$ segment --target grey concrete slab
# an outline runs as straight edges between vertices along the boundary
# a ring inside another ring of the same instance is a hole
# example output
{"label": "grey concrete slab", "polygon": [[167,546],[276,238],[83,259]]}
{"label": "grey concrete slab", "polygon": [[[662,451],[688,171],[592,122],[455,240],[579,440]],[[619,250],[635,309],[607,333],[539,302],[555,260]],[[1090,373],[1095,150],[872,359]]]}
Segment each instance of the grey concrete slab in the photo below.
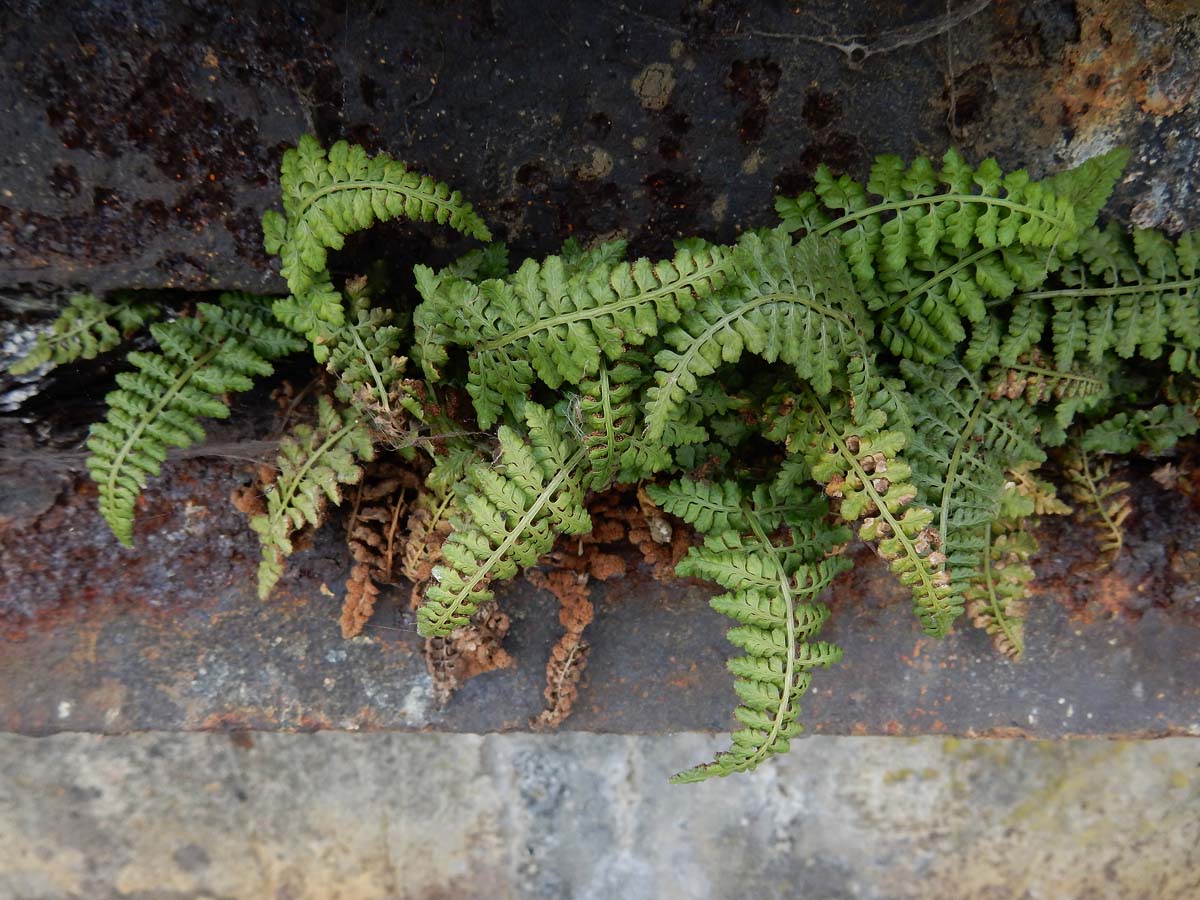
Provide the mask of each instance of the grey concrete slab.
{"label": "grey concrete slab", "polygon": [[691,733],[672,737],[372,735],[144,735],[115,738],[67,734],[41,739],[0,736],[0,896],[14,900],[239,900],[246,897],[303,900],[570,898],[641,900],[810,897],[884,900],[1118,898],[1189,900],[1200,895],[1200,744],[1183,738],[1149,742],[1045,742],[816,737],[797,742],[791,754],[745,777],[694,786],[669,786],[667,775],[712,753],[721,740]]}

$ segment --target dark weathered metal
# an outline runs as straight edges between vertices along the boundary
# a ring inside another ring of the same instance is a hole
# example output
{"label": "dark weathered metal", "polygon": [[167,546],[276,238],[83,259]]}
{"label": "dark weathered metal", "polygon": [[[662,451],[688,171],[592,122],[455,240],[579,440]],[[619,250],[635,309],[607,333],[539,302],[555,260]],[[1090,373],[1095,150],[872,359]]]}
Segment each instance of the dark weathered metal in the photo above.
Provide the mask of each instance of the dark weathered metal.
{"label": "dark weathered metal", "polygon": [[[862,175],[876,152],[940,154],[954,143],[973,159],[996,153],[1004,165],[1043,173],[1119,144],[1135,151],[1116,209],[1138,224],[1172,227],[1198,222],[1189,191],[1200,154],[1196,97],[1200,40],[1192,0],[1035,0],[1031,2],[824,0],[796,4],[535,0],[516,2],[327,3],[316,1],[221,3],[2,0],[0,15],[0,107],[6,111],[0,142],[0,285],[282,289],[261,248],[260,213],[277,202],[276,177],[281,152],[307,130],[327,142],[343,137],[385,150],[460,187],[517,251],[545,253],[567,238],[627,233],[639,252],[662,252],[679,233],[729,240],[738,230],[770,223],[773,193],[806,188],[819,161]],[[440,251],[435,229],[388,229],[389,258],[412,264]]]}
{"label": "dark weathered metal", "polygon": [[[141,504],[134,551],[121,549],[100,521],[89,486],[74,487],[44,513],[0,531],[4,635],[0,650],[0,729],[19,732],[169,730],[429,729],[480,732],[524,727],[541,708],[544,665],[558,629],[555,599],[519,580],[499,594],[514,623],[507,644],[517,666],[472,679],[444,708],[435,703],[410,614],[389,594],[362,638],[343,641],[336,621],[348,559],[334,527],[292,560],[277,595],[264,604],[254,597],[255,538],[227,497],[246,476],[239,462],[190,459],[174,464]],[[1134,488],[1138,509],[1130,521],[1126,551],[1110,571],[1095,570],[1093,538],[1070,519],[1043,533],[1042,588],[1028,624],[1028,660],[1016,665],[997,656],[982,633],[965,626],[942,643],[922,637],[900,589],[878,559],[860,549],[855,567],[827,593],[835,612],[828,635],[845,648],[845,662],[817,676],[803,716],[812,732],[861,734],[1146,735],[1200,733],[1200,553],[1189,536],[1200,533],[1200,514],[1187,497],[1164,490],[1142,473]],[[643,571],[596,587],[597,617],[585,634],[592,650],[575,712],[565,728],[633,733],[726,728],[734,699],[723,663],[731,649],[722,638],[726,622],[706,607],[707,588],[687,582],[659,583]]]}

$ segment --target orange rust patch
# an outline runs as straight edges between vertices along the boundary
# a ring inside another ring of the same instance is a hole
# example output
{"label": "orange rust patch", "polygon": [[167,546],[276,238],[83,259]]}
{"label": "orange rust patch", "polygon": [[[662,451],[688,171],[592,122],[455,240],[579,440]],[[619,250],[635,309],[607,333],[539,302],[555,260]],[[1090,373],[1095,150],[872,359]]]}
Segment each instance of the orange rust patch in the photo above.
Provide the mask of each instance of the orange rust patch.
{"label": "orange rust patch", "polygon": [[[1063,119],[1076,128],[1101,128],[1126,114],[1139,112],[1169,117],[1192,103],[1200,84],[1200,72],[1174,72],[1175,50],[1170,41],[1152,42],[1139,32],[1139,4],[1130,0],[1079,0],[1080,41],[1066,49],[1063,70],[1042,102],[1041,113],[1047,124],[1057,124]],[[1162,2],[1158,17],[1166,23],[1179,15],[1171,12],[1172,3]]]}

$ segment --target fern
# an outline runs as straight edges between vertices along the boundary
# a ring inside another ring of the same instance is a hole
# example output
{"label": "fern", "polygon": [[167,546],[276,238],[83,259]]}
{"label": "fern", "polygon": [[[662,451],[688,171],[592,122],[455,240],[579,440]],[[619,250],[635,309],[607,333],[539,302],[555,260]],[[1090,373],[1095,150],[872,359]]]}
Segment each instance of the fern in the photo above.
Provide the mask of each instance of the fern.
{"label": "fern", "polygon": [[366,413],[376,438],[411,456],[415,436],[406,419],[421,419],[424,414],[409,385],[402,380],[408,359],[398,354],[404,335],[403,329],[393,323],[395,316],[393,311],[371,307],[364,282],[356,279],[347,284],[347,296],[350,302],[353,319],[338,330],[330,348],[327,369],[338,378],[334,393],[341,403],[354,405]]}
{"label": "fern", "polygon": [[557,534],[585,534],[592,526],[583,505],[583,476],[579,470],[588,453],[584,447],[574,448],[561,432],[550,411],[531,403],[526,405],[527,433],[523,435],[504,425],[499,429],[500,465],[495,468],[481,464],[473,467],[468,475],[472,491],[462,499],[464,518],[440,549],[446,564],[436,568],[418,613],[418,630],[427,637],[449,634],[456,627],[465,625],[476,608],[493,597],[487,586],[490,580],[511,578],[521,566],[531,565],[552,547]]}
{"label": "fern", "polygon": [[790,739],[800,733],[798,698],[808,689],[811,670],[840,661],[842,650],[826,642],[812,641],[828,617],[828,608],[811,602],[848,563],[826,555],[848,538],[848,531],[821,524],[824,503],[788,490],[782,495],[763,485],[748,499],[733,481],[710,484],[683,479],[663,488],[651,485],[646,491],[666,511],[686,520],[705,536],[703,547],[693,547],[676,568],[677,574],[712,579],[729,591],[712,598],[712,608],[741,624],[728,630],[728,640],[746,652],[728,663],[741,704],[734,713],[742,728],[732,733],[732,747],[713,761],[673,776],[673,783],[688,783],[753,769],[771,755],[787,751]]}
{"label": "fern", "polygon": [[746,350],[772,363],[778,360],[791,365],[799,377],[808,380],[821,396],[830,393],[835,373],[844,368],[848,356],[863,346],[867,318],[834,241],[808,237],[796,245],[782,232],[769,232],[764,236],[749,233],[737,248],[738,276],[726,290],[702,299],[693,310],[684,314],[678,326],[663,334],[668,347],[656,355],[655,385],[646,392],[645,440],[660,441],[686,397],[697,389],[701,378],[712,375],[723,364],[737,363]]}
{"label": "fern", "polygon": [[294,551],[293,535],[299,530],[321,525],[326,503],[339,505],[342,499],[341,485],[358,483],[362,476],[361,462],[369,462],[375,457],[371,437],[362,420],[362,414],[352,409],[337,411],[328,398],[321,396],[315,425],[300,424],[282,441],[276,463],[279,474],[266,491],[267,512],[251,519],[251,526],[259,536],[263,552],[258,573],[258,592],[260,599],[266,599],[282,575],[285,558]]}
{"label": "fern", "polygon": [[429,318],[419,310],[416,318],[426,373],[432,376],[445,361],[444,342],[470,348],[467,388],[474,401],[480,426],[486,428],[498,421],[505,407],[518,414],[522,403],[537,380],[554,389],[566,384],[576,385],[598,372],[602,359],[617,360],[630,344],[637,346],[658,333],[659,322],[673,322],[700,297],[704,297],[723,284],[732,261],[729,251],[713,246],[694,253],[684,248],[673,259],[654,263],[642,258],[631,264],[610,261],[608,253],[570,263],[554,255],[539,263],[528,259],[512,276],[476,284],[419,269],[417,282],[425,303],[441,309],[455,308],[457,321],[453,333],[439,340],[420,335]]}
{"label": "fern", "polygon": [[1053,315],[1027,323],[1027,341],[1037,342],[1048,320],[1058,367],[1067,369],[1079,354],[1096,366],[1110,350],[1122,358],[1158,359],[1169,346],[1183,355],[1200,348],[1200,232],[1187,232],[1174,246],[1159,232],[1138,229],[1129,238],[1112,222],[1105,229],[1091,228],[1081,237],[1079,257],[1065,266],[1060,276],[1063,287],[1028,293],[1017,299],[1023,309],[1052,303]]}
{"label": "fern", "polygon": [[973,625],[989,634],[998,652],[1015,660],[1020,660],[1025,652],[1024,622],[1028,609],[1029,586],[1035,576],[1029,561],[1036,552],[1037,544],[1032,535],[1020,530],[1009,533],[995,534],[995,526],[989,522],[985,527],[981,569],[969,582],[965,591],[967,615]]}
{"label": "fern", "polygon": [[306,335],[313,344],[319,361],[325,360],[330,333],[341,327],[346,317],[341,295],[333,286],[327,267],[327,251],[343,248],[344,236],[401,216],[414,221],[436,222],[483,241],[491,241],[489,229],[459,193],[430,177],[411,172],[402,164],[381,153],[371,159],[363,149],[340,140],[326,152],[312,136],[303,136],[297,147],[285,152],[280,173],[284,212],[269,211],[263,216],[264,242],[267,253],[281,256],[282,272],[292,296],[275,303],[275,314],[290,328]]}
{"label": "fern", "polygon": [[1068,515],[1073,510],[1058,498],[1055,487],[1035,474],[1035,464],[1025,463],[1012,469],[999,497],[999,515],[986,526],[981,567],[969,576],[964,592],[967,601],[966,613],[972,624],[989,635],[998,652],[1018,661],[1025,655],[1025,621],[1035,574],[1030,562],[1038,549],[1038,542],[1030,530],[1037,525],[1040,515]]}
{"label": "fern", "polygon": [[940,536],[955,605],[961,605],[964,590],[974,574],[989,564],[992,528],[998,517],[1007,472],[1022,465],[1043,462],[1046,456],[1037,444],[1038,421],[1029,405],[1019,400],[992,397],[968,370],[954,362],[934,368],[904,361],[901,369],[910,388],[914,437],[905,454],[911,462],[919,500],[936,512],[934,523]]}
{"label": "fern", "polygon": [[587,455],[586,488],[602,492],[616,482],[629,483],[650,475],[659,468],[641,449],[637,398],[646,377],[643,373],[647,360],[640,354],[628,353],[613,364],[602,364],[595,376],[583,381],[579,403],[580,430]]}
{"label": "fern", "polygon": [[[765,437],[783,441],[790,452],[800,455],[812,476],[833,501],[835,513],[849,525],[863,519],[858,532],[862,540],[876,543],[878,553],[890,562],[892,571],[912,590],[914,609],[926,632],[937,637],[944,635],[961,610],[961,601],[954,596],[933,509],[914,502],[918,489],[910,482],[911,468],[899,455],[909,437],[903,430],[889,427],[888,414],[882,409],[851,405],[847,396],[836,394],[822,401],[810,389],[798,396],[787,395],[773,402]],[[857,366],[867,382],[875,381],[870,362]]]}
{"label": "fern", "polygon": [[940,169],[924,157],[907,166],[896,156],[880,156],[873,166],[866,188],[847,176],[835,177],[824,167],[818,169],[816,189],[795,199],[777,198],[776,207],[787,230],[839,236],[858,287],[870,297],[872,310],[881,310],[880,338],[897,355],[929,363],[945,358],[966,335],[963,318],[978,324],[986,319],[985,297],[1005,299],[1018,287],[1032,291],[1057,264],[1055,258],[1072,254],[1076,237],[1107,198],[1126,159],[1124,151],[1112,151],[1048,182],[1031,182],[1023,171],[1005,175],[992,159],[973,170],[955,150],[949,150]]}
{"label": "fern", "polygon": [[1075,447],[1067,453],[1064,460],[1064,468],[1068,481],[1067,489],[1071,496],[1080,504],[1084,519],[1092,525],[1096,531],[1101,552],[1101,565],[1111,565],[1120,554],[1123,547],[1123,524],[1132,511],[1126,492],[1130,483],[1112,477],[1112,460],[1106,457],[1095,461],[1083,447]]}
{"label": "fern", "polygon": [[134,351],[127,358],[137,371],[117,374],[119,389],[106,396],[109,409],[105,420],[92,425],[87,443],[90,453],[87,466],[98,488],[101,513],[121,543],[131,547],[135,504],[150,477],[158,475],[170,447],[185,448],[204,439],[204,430],[197,420],[203,417],[225,418],[230,413],[225,394],[251,389],[256,378],[272,374],[271,360],[303,349],[303,343],[283,329],[268,323],[269,311],[261,299],[247,295],[225,293],[217,304],[198,303],[197,315],[151,326],[151,333],[161,349],[156,353]]}
{"label": "fern", "polygon": [[1183,404],[1160,404],[1148,409],[1117,413],[1087,429],[1080,439],[1080,448],[1089,453],[1127,454],[1142,446],[1151,453],[1159,453],[1173,448],[1181,438],[1196,434],[1200,427],[1197,409]]}
{"label": "fern", "polygon": [[104,301],[92,294],[77,293],[69,297],[68,306],[51,324],[48,330],[38,335],[33,350],[9,366],[9,372],[14,375],[25,375],[44,365],[58,366],[82,359],[89,360],[116,348],[119,344],[159,315],[159,308],[152,303],[138,302],[134,295],[126,294],[112,301]]}
{"label": "fern", "polygon": [[1030,404],[1054,403],[1056,425],[1062,429],[1068,428],[1078,415],[1093,410],[1112,395],[1108,373],[1102,370],[1079,367],[1072,368],[1049,363],[1035,349],[1010,364],[993,368],[991,394],[992,399],[1004,397],[1011,399],[1023,398]]}
{"label": "fern", "polygon": [[[446,693],[474,670],[506,664],[499,642],[509,625],[494,603],[492,585],[548,554],[557,535],[589,532],[597,515],[593,549],[627,532],[659,570],[691,532],[671,529],[664,515],[678,515],[703,536],[676,569],[722,586],[711,605],[735,622],[728,636],[744,653],[729,664],[740,700],[731,749],[675,779],[689,781],[754,768],[799,733],[798,704],[812,668],[835,662],[841,651],[815,638],[828,613],[814,598],[848,563],[842,551],[852,525],[912,592],[915,613],[928,635],[944,636],[962,612],[1011,658],[1023,654],[1037,517],[1071,511],[1037,469],[1054,447],[1079,512],[1097,526],[1104,555],[1119,553],[1130,503],[1112,474],[1114,453],[1167,451],[1200,430],[1200,235],[1178,238],[1099,223],[1100,212],[1128,156],[1118,149],[1038,183],[987,160],[973,168],[952,150],[939,162],[879,157],[865,186],[821,168],[813,192],[777,204],[784,225],[746,233],[733,247],[683,237],[671,259],[627,261],[624,240],[589,247],[569,239],[558,254],[510,267],[504,244],[482,245],[441,268],[414,268],[420,302],[409,320],[357,277],[334,286],[328,256],[349,234],[396,217],[438,222],[486,242],[491,237],[474,211],[446,187],[342,142],[326,151],[307,137],[283,161],[284,212],[263,217],[268,249],[279,254],[292,296],[273,305],[277,320],[306,335],[333,395],[281,445],[278,473],[250,513],[263,545],[259,592],[266,597],[303,532],[318,526],[348,484],[359,484],[348,526],[355,560],[343,619],[347,634],[358,631],[397,563],[410,580],[436,690]],[[226,414],[226,394],[271,371],[269,360],[302,346],[290,331],[268,325],[263,305],[235,295],[178,322],[151,327],[164,352],[137,354],[91,443],[102,508],[120,537],[128,541],[137,493],[171,446],[202,439],[198,416]],[[556,650],[544,723],[557,722],[573,697],[586,651],[575,630]],[[95,305],[74,310],[84,348],[107,346],[133,319],[94,325]],[[646,528],[628,526],[609,489],[634,482]],[[399,451],[415,468],[401,477],[386,462],[361,475],[378,444]],[[590,565],[551,554],[570,581]],[[400,527],[407,497],[392,481],[415,490],[412,511]],[[406,376],[407,358],[419,365],[423,379]]]}

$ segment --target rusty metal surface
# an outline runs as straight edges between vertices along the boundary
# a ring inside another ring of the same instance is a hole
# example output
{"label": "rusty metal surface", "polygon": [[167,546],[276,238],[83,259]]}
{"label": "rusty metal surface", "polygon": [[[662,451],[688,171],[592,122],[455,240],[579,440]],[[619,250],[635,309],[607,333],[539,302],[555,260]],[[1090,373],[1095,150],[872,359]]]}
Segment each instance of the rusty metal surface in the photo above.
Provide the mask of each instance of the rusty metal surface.
{"label": "rusty metal surface", "polygon": [[[363,637],[344,642],[337,626],[339,599],[348,561],[335,526],[291,561],[279,592],[265,604],[254,598],[255,539],[227,497],[246,477],[244,463],[193,458],[175,463],[143,500],[133,551],[121,549],[103,526],[87,484],[73,485],[43,513],[10,520],[0,535],[0,623],[0,729],[37,735],[60,731],[414,729],[480,732],[524,728],[541,708],[544,664],[558,629],[556,600],[519,579],[498,594],[514,621],[506,646],[516,659],[515,667],[473,678],[444,708],[435,703],[410,614],[389,594]],[[1137,511],[1130,521],[1127,550],[1112,570],[1095,571],[1090,534],[1068,519],[1043,532],[1041,587],[1028,627],[1028,660],[1016,665],[996,656],[981,633],[964,626],[942,643],[921,636],[901,591],[878,560],[860,548],[856,567],[828,591],[834,614],[828,636],[845,647],[845,662],[815,678],[803,720],[817,733],[1005,735],[1156,735],[1200,733],[1200,553],[1191,537],[1200,532],[1200,512],[1186,496],[1160,487],[1142,470],[1134,476]],[[593,647],[574,714],[563,727],[588,731],[642,733],[727,728],[734,699],[722,662],[731,650],[722,637],[726,622],[707,608],[702,584],[654,581],[644,569],[595,588],[596,619],[585,634]],[[3,493],[37,474],[27,471],[0,484]]]}
{"label": "rusty metal surface", "polygon": [[[660,253],[679,232],[728,241],[738,230],[770,222],[772,194],[806,189],[818,161],[862,175],[877,152],[941,154],[949,145],[1041,174],[1120,144],[1135,152],[1114,208],[1125,221],[1173,229],[1198,224],[1190,187],[1200,154],[1200,23],[1193,0],[919,0],[818,0],[803,4],[706,1],[324,3],[319,0],[184,3],[0,0],[0,107],[7,111],[0,139],[0,287],[82,286],[283,289],[261,249],[260,216],[277,198],[276,175],[281,152],[307,130],[327,142],[345,138],[388,151],[459,186],[519,253],[551,252],[565,239],[628,234],[637,253]],[[432,229],[387,229],[388,255],[408,266],[447,253]]]}

